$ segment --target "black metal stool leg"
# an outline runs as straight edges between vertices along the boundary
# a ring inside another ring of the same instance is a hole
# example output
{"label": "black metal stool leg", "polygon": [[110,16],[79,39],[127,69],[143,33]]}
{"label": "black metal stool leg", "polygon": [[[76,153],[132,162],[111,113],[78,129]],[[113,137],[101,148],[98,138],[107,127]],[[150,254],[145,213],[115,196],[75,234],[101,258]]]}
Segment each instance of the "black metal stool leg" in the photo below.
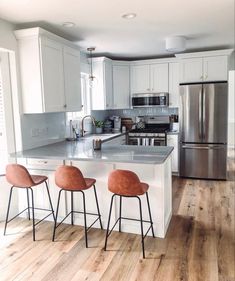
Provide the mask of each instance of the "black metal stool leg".
{"label": "black metal stool leg", "polygon": [[94,189],[95,198],[96,200],[97,210],[99,217],[100,225],[101,229],[103,229],[101,220],[101,216],[99,207],[97,194],[95,185],[93,185]]}
{"label": "black metal stool leg", "polygon": [[59,192],[58,196],[57,205],[56,213],[54,226],[53,233],[52,241],[56,240],[55,239],[56,228],[58,215],[59,207],[60,200],[61,194],[61,193],[63,190],[62,188]]}
{"label": "black metal stool leg", "polygon": [[104,249],[106,252],[107,245],[107,241],[109,234],[109,229],[111,216],[112,210],[113,201],[115,194],[113,194],[111,199],[110,208],[108,220],[108,223],[106,233],[105,244]]}
{"label": "black metal stool leg", "polygon": [[34,199],[33,192],[32,188],[28,188],[31,190],[32,205],[32,212],[33,226],[33,241],[35,241],[35,223],[34,208]]}
{"label": "black metal stool leg", "polygon": [[141,228],[141,232],[142,244],[143,258],[145,258],[145,254],[144,241],[143,226],[142,211],[142,207],[141,200],[137,195],[137,197],[139,201],[140,218]]}
{"label": "black metal stool leg", "polygon": [[12,186],[10,190],[10,192],[8,204],[6,217],[4,229],[4,236],[6,234],[6,230],[8,221],[9,214],[11,201],[12,193],[14,186]]}
{"label": "black metal stool leg", "polygon": [[150,221],[151,224],[152,236],[155,237],[154,233],[153,224],[151,213],[149,201],[148,192],[146,192],[146,196],[148,208]]}
{"label": "black metal stool leg", "polygon": [[30,209],[29,196],[28,188],[26,188],[27,196],[28,212],[28,218],[30,221]]}
{"label": "black metal stool leg", "polygon": [[121,232],[121,221],[122,207],[122,197],[120,194],[120,199],[119,212],[119,232]]}
{"label": "black metal stool leg", "polygon": [[73,203],[73,191],[69,191],[71,192],[71,224],[74,225],[74,215],[73,210],[74,212]]}
{"label": "black metal stool leg", "polygon": [[48,185],[46,180],[45,183],[48,195],[50,205],[53,217],[53,218],[55,222],[55,218],[54,211],[51,198]]}
{"label": "black metal stool leg", "polygon": [[85,234],[85,240],[86,248],[88,248],[88,242],[87,233],[87,229],[86,214],[86,210],[85,199],[85,195],[83,191],[81,191],[81,192],[83,196],[83,200],[84,214],[84,220]]}

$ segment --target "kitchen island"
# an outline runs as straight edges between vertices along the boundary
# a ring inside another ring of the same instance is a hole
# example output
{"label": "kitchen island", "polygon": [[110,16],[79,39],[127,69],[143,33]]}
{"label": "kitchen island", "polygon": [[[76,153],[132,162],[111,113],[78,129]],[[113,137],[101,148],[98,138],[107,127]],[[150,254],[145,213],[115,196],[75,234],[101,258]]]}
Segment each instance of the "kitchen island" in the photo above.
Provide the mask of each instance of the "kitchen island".
{"label": "kitchen island", "polygon": [[[126,169],[131,170],[139,176],[140,180],[149,184],[149,195],[155,233],[157,237],[164,238],[172,215],[172,189],[171,166],[171,159],[172,147],[144,147],[121,145],[114,145],[103,142],[101,151],[92,151],[92,138],[85,138],[75,142],[69,142],[65,141],[24,151],[11,155],[17,158],[17,162],[25,165],[29,168],[31,173],[46,174],[49,178],[49,182],[54,208],[56,205],[57,196],[59,189],[54,182],[54,171],[57,166],[65,164],[77,166],[83,173],[85,177],[91,177],[97,180],[96,184],[103,224],[106,229],[110,200],[112,194],[108,191],[107,184],[108,174],[115,169]],[[138,207],[138,202],[135,198],[126,200],[123,197],[123,213],[127,217],[134,218],[138,218],[139,214]],[[127,232],[140,234],[140,227],[139,222],[123,220],[122,232]],[[86,190],[87,212],[96,212],[96,208],[94,196],[92,190]],[[47,207],[46,193],[42,192],[42,188],[38,188],[35,195],[36,203],[40,205],[39,207]],[[59,215],[60,219],[70,211],[70,199],[64,195]],[[74,197],[74,209],[82,211],[82,199],[77,193]],[[148,215],[145,197],[143,195],[143,220],[149,220]],[[113,223],[118,217],[118,201],[115,201],[115,205],[112,220]],[[75,224],[83,225],[83,216],[79,214],[75,214]],[[25,206],[24,195],[20,189],[19,194],[20,209]],[[92,222],[93,218],[88,218],[88,223]],[[40,214],[36,214],[36,217],[41,218]],[[71,221],[67,220],[68,224]]]}

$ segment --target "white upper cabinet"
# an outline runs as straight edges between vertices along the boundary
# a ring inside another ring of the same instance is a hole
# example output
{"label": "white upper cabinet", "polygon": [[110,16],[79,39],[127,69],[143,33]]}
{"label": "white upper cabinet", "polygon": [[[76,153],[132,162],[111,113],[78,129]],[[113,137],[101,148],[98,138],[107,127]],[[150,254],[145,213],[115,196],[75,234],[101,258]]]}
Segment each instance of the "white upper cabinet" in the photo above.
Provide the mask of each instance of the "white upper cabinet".
{"label": "white upper cabinet", "polygon": [[186,59],[182,59],[181,64],[180,62],[181,67],[180,71],[181,75],[180,78],[181,82],[186,82],[184,83],[191,82],[196,82],[203,81],[203,59],[201,58],[190,58]]}
{"label": "white upper cabinet", "polygon": [[132,65],[131,68],[131,92],[132,94],[139,93],[143,93],[164,92],[168,92],[168,63],[155,63],[157,64]]}
{"label": "white upper cabinet", "polygon": [[130,107],[130,69],[129,65],[123,65],[117,64],[119,65],[113,65],[113,108],[116,109],[126,109]]}
{"label": "white upper cabinet", "polygon": [[180,64],[177,62],[172,62],[170,63],[169,64],[169,106],[174,107],[179,107],[179,92],[180,74]]}
{"label": "white upper cabinet", "polygon": [[92,99],[91,97],[92,108],[93,110],[97,110],[112,109],[113,105],[113,93],[112,72],[112,61],[109,59],[103,57],[101,58],[93,59],[93,74],[96,78],[97,80],[97,84],[91,90]]}
{"label": "white upper cabinet", "polygon": [[157,64],[150,65],[151,81],[150,79],[151,88],[151,92],[168,92],[168,63],[164,63],[160,64],[161,63]]}
{"label": "white upper cabinet", "polygon": [[203,77],[204,81],[214,81],[225,80],[225,82],[228,78],[228,57],[226,56],[217,56],[215,57],[205,57],[203,60]]}
{"label": "white upper cabinet", "polygon": [[80,64],[80,52],[77,50],[66,46],[64,49],[64,85],[66,96],[66,111],[78,111],[82,109],[81,93]]}
{"label": "white upper cabinet", "polygon": [[218,81],[228,81],[228,66],[229,58],[233,51],[233,50],[229,49],[227,50],[223,50],[203,52],[181,54],[177,54],[176,57],[180,58],[180,82],[186,83],[191,82],[195,82]]}
{"label": "white upper cabinet", "polygon": [[150,92],[150,69],[149,65],[132,65],[131,68],[131,93],[146,93]]}
{"label": "white upper cabinet", "polygon": [[77,111],[81,110],[80,66],[80,53],[77,47],[73,46],[70,42],[64,39],[46,31],[40,28],[30,28],[32,29],[18,30],[14,32],[18,40],[19,46],[19,51],[22,89],[23,113],[30,113],[61,112],[68,111]]}
{"label": "white upper cabinet", "polygon": [[54,112],[63,111],[66,105],[65,101],[64,88],[64,81],[63,58],[63,46],[55,41],[45,38],[41,38],[41,61],[42,73],[41,71],[42,79],[41,83],[43,87],[42,92],[44,108],[43,110],[46,112]]}

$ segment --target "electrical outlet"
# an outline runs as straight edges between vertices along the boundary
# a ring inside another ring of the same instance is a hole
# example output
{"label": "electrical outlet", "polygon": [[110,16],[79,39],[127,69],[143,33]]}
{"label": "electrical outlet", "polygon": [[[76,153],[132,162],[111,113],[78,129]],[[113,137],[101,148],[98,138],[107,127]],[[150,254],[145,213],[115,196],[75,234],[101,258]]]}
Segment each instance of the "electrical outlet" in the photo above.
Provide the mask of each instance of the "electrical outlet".
{"label": "electrical outlet", "polygon": [[32,128],[31,131],[31,137],[38,137],[39,135],[39,129],[37,128]]}

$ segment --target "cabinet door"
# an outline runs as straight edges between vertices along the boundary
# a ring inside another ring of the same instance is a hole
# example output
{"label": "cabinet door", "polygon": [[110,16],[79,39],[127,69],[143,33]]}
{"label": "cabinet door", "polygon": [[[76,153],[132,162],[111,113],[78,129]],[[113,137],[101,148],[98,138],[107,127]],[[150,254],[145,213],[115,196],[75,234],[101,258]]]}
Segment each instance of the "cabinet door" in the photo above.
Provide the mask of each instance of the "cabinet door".
{"label": "cabinet door", "polygon": [[64,59],[64,79],[65,87],[66,111],[80,111],[82,107],[81,96],[81,83],[80,62],[80,52],[77,50],[68,47],[64,47],[64,53],[63,51]]}
{"label": "cabinet door", "polygon": [[110,61],[104,61],[104,91],[105,105],[105,109],[112,109],[113,107],[113,92],[112,69],[112,62]]}
{"label": "cabinet door", "polygon": [[172,153],[171,159],[172,163],[172,172],[178,173],[179,170],[178,165],[179,167],[178,162],[178,155],[179,151],[178,146],[178,135],[167,135],[167,146],[173,146],[174,148],[174,149]]}
{"label": "cabinet door", "polygon": [[180,81],[183,82],[201,82],[203,79],[203,59],[201,58],[192,58],[188,59],[182,59],[181,63],[180,64]]}
{"label": "cabinet door", "polygon": [[179,63],[175,62],[176,63],[169,63],[169,106],[174,107],[179,107],[179,91],[180,73],[180,68]]}
{"label": "cabinet door", "polygon": [[149,93],[150,91],[150,70],[149,65],[133,65],[135,66],[131,66],[131,92],[132,94],[139,93]]}
{"label": "cabinet door", "polygon": [[43,92],[43,98],[44,108],[45,112],[55,112],[64,111],[65,102],[64,89],[64,83],[63,60],[63,52],[62,45],[52,40],[45,38],[41,38],[41,60]]}
{"label": "cabinet door", "polygon": [[129,108],[130,104],[130,95],[129,70],[129,66],[125,65],[113,65],[113,108],[118,109],[124,109]]}
{"label": "cabinet door", "polygon": [[204,81],[220,81],[222,80],[227,81],[228,77],[228,65],[227,56],[217,56],[213,57],[205,57],[203,60]]}
{"label": "cabinet door", "polygon": [[155,64],[150,66],[151,80],[151,92],[168,92],[168,63],[163,63],[165,64]]}
{"label": "cabinet door", "polygon": [[92,97],[92,109],[94,110],[98,110],[111,109],[113,105],[113,101],[112,82],[112,62],[110,61],[95,61],[93,64],[93,73],[97,80],[97,83],[91,91]]}

